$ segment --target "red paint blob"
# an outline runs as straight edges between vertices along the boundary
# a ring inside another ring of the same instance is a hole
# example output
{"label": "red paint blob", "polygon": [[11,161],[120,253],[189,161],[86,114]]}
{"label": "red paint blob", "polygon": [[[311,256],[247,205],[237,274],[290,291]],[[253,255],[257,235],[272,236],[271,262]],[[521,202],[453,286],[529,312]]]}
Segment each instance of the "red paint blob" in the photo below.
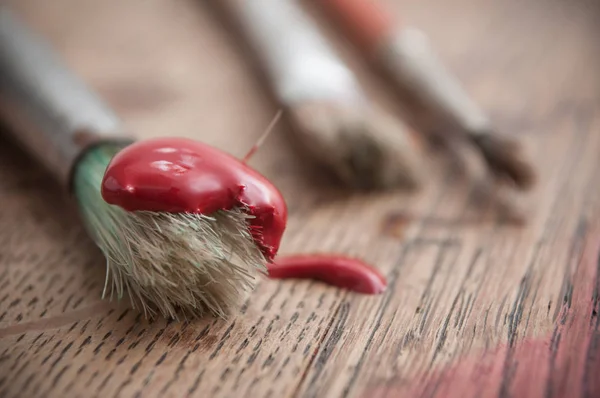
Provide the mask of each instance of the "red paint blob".
{"label": "red paint blob", "polygon": [[387,284],[386,280],[376,269],[357,259],[334,255],[317,254],[313,255],[300,255],[286,256],[279,258],[273,263],[268,265],[269,277],[277,279],[284,278],[301,278],[316,279],[335,286],[345,288],[359,293],[370,294],[378,294],[384,291]]}
{"label": "red paint blob", "polygon": [[113,158],[105,173],[102,184],[102,196],[107,203],[118,206],[128,211],[152,211],[159,212],[209,214],[219,210],[227,210],[237,207],[246,207],[249,214],[256,217],[250,220],[250,229],[256,243],[268,259],[272,260],[277,253],[287,220],[287,208],[281,193],[263,176],[231,155],[205,144],[190,139],[180,138],[162,138],[140,141],[126,147]]}

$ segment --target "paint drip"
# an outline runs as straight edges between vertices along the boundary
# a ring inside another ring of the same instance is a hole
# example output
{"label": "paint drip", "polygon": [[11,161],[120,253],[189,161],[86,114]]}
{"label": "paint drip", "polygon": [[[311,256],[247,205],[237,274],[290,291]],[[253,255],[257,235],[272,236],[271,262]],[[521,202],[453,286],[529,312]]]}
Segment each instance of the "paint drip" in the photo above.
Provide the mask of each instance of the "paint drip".
{"label": "paint drip", "polygon": [[339,255],[313,254],[311,255],[292,255],[279,258],[273,263],[268,265],[269,277],[274,279],[287,278],[303,278],[319,280],[328,284],[364,294],[378,294],[384,291],[387,283],[385,277],[374,268],[360,260]]}

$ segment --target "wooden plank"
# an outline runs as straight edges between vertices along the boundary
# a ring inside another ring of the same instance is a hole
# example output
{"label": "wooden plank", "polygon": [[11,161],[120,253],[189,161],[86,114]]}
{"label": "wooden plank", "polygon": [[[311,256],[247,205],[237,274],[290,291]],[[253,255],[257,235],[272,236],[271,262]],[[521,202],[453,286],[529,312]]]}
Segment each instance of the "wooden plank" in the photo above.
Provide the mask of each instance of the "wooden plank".
{"label": "wooden plank", "polygon": [[[600,122],[600,52],[597,47],[599,8],[593,1],[444,0],[420,2],[386,1],[404,21],[426,30],[447,62],[503,129],[525,134],[532,143],[541,174],[540,188],[521,201],[530,211],[531,221],[524,229],[499,223],[492,208],[476,210],[471,190],[455,181],[445,170],[432,165],[430,182],[420,194],[351,195],[336,189],[290,151],[282,123],[251,163],[279,186],[290,203],[290,221],[282,252],[336,251],[361,256],[377,265],[389,278],[389,289],[380,297],[359,296],[309,281],[263,281],[239,314],[229,321],[207,319],[190,323],[148,322],[127,308],[99,301],[105,268],[101,256],[85,236],[72,207],[46,173],[0,136],[0,366],[0,397],[174,396],[339,397],[591,397],[600,395],[598,309],[599,182]],[[119,1],[21,0],[12,3],[56,45],[69,63],[121,113],[127,125],[139,136],[180,135],[198,138],[238,155],[245,153],[276,112],[233,40],[204,3],[190,0]],[[394,99],[349,48],[339,47],[356,68],[376,100],[394,110]]]}

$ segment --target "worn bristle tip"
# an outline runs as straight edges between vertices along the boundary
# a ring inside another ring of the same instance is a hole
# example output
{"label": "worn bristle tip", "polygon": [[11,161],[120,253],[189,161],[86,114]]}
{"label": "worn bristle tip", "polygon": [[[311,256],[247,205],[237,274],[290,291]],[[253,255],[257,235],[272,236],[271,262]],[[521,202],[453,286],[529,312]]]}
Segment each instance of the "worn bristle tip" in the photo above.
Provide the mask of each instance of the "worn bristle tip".
{"label": "worn bristle tip", "polygon": [[526,190],[530,189],[535,185],[537,178],[535,169],[531,161],[525,152],[520,142],[512,137],[499,136],[498,134],[482,134],[475,139],[475,143],[480,149],[489,166],[494,173],[511,181],[517,187],[522,190]]}
{"label": "worn bristle tip", "polygon": [[372,109],[317,102],[299,105],[288,111],[295,126],[295,137],[308,154],[317,161],[330,169],[345,183],[353,188],[373,190],[401,187],[412,189],[416,189],[421,185],[423,172],[422,165],[417,149],[407,130],[402,124],[383,113]]}

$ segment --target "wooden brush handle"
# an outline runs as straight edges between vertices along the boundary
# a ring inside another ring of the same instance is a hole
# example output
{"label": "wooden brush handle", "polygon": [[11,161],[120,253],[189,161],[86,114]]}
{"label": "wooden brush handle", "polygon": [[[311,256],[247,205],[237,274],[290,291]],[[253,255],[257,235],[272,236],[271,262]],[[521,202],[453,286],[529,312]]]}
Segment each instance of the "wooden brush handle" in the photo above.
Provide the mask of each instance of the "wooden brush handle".
{"label": "wooden brush handle", "polygon": [[43,39],[30,30],[5,6],[0,6],[0,117],[7,122],[14,137],[45,165],[63,184],[68,185],[72,168],[83,151],[92,144],[99,141],[124,139],[119,133],[121,128],[120,121],[110,109],[66,67]]}
{"label": "wooden brush handle", "polygon": [[290,106],[294,104],[309,101],[363,102],[363,94],[353,73],[339,57],[315,24],[295,0],[215,0],[239,26],[241,34],[257,56],[262,68],[267,74],[275,94],[284,106]]}
{"label": "wooden brush handle", "polygon": [[378,50],[378,58],[381,64],[387,71],[397,86],[413,100],[417,101],[428,110],[427,114],[435,114],[443,120],[447,128],[454,129],[458,132],[469,136],[488,132],[490,128],[490,122],[487,116],[480,107],[468,94],[459,81],[447,68],[432,48],[426,35],[419,30],[412,28],[406,28],[399,30],[387,42],[382,42]]}
{"label": "wooden brush handle", "polygon": [[344,27],[351,40],[383,67],[405,96],[405,101],[412,101],[419,107],[424,108],[423,116],[426,120],[419,121],[421,126],[428,126],[433,115],[447,127],[447,122],[452,122],[459,131],[474,134],[489,130],[489,122],[486,115],[464,90],[456,77],[452,75],[434,51],[424,33],[412,28],[401,25],[392,18],[379,0],[318,0],[319,5],[329,13],[331,17]]}

